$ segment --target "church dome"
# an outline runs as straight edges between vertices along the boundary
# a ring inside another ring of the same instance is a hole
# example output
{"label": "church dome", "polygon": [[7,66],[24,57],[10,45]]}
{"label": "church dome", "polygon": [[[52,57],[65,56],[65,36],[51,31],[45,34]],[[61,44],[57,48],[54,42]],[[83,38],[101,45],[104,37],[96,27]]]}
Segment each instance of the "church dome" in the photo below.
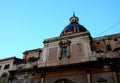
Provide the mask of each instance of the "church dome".
{"label": "church dome", "polygon": [[88,30],[86,28],[78,23],[79,19],[79,18],[75,16],[75,14],[73,14],[73,15],[70,19],[70,24],[65,27],[60,36],[70,35],[71,34],[75,33],[86,32]]}

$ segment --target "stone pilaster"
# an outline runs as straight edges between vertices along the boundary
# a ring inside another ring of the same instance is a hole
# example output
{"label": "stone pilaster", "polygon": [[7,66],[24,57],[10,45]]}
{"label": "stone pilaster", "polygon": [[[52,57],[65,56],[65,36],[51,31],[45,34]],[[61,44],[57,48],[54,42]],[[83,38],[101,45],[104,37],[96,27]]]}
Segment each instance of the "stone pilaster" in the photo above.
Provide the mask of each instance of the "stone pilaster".
{"label": "stone pilaster", "polygon": [[40,83],[45,83],[45,74],[41,74]]}
{"label": "stone pilaster", "polygon": [[118,77],[116,72],[114,71],[112,72],[113,80],[114,83],[118,83]]}
{"label": "stone pilaster", "polygon": [[91,75],[91,71],[87,71],[86,73],[87,77],[87,83],[92,83]]}

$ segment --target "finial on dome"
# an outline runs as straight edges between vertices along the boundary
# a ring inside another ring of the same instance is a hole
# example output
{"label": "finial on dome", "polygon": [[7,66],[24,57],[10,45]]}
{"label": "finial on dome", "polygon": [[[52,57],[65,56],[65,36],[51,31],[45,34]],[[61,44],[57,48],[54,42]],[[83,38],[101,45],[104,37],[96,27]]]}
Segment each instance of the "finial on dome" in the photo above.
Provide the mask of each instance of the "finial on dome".
{"label": "finial on dome", "polygon": [[75,11],[73,11],[73,17],[75,17]]}

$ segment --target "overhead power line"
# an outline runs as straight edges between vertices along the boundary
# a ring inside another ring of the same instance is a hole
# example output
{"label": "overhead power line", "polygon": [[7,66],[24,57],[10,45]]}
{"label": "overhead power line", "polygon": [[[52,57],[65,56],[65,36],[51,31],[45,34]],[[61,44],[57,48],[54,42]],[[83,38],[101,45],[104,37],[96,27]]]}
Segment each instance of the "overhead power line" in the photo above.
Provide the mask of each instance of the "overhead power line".
{"label": "overhead power line", "polygon": [[98,36],[104,33],[113,28],[119,24],[120,24],[120,21],[118,21],[118,22],[114,24],[110,27],[108,28],[104,31],[96,35],[97,36]]}

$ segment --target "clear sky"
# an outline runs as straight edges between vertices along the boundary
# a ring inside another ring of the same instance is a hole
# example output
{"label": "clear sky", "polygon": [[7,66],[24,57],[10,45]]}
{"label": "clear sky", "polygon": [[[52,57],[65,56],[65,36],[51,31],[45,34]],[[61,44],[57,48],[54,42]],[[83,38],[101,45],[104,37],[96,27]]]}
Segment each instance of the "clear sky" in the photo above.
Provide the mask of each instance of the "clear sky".
{"label": "clear sky", "polygon": [[120,33],[120,0],[0,0],[0,59],[15,56],[19,58],[23,58],[23,54],[22,53],[27,50],[30,50],[44,47],[43,41],[48,38],[57,37],[59,36],[61,32],[64,28],[66,26],[69,24],[69,18],[73,15],[73,11],[75,11],[75,15],[80,18],[79,19],[79,23],[87,28],[90,32],[92,36],[93,37],[97,37],[112,34]]}

